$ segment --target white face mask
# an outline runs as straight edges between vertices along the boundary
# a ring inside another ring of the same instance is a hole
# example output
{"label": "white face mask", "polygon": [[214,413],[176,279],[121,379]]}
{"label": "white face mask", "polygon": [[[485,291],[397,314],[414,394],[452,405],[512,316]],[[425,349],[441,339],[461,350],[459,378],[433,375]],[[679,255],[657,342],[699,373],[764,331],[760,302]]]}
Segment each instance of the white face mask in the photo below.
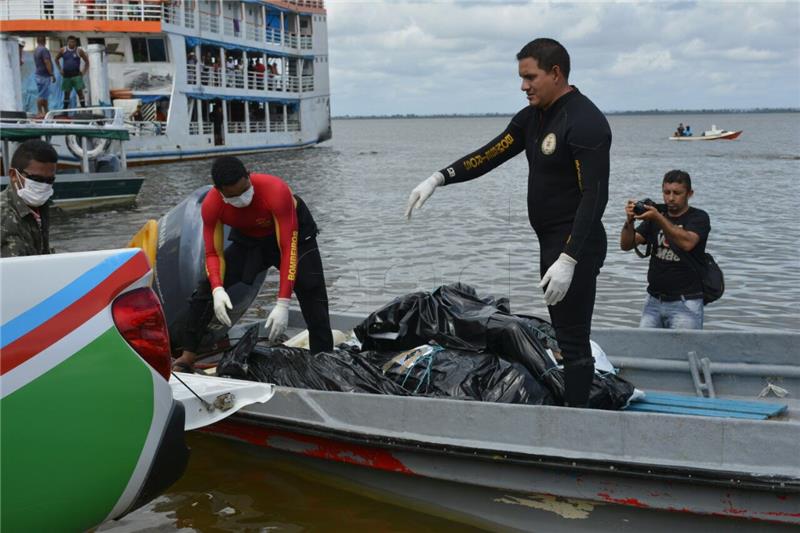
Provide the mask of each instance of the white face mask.
{"label": "white face mask", "polygon": [[17,189],[18,196],[28,205],[32,207],[38,207],[46,203],[53,193],[53,186],[49,184],[37,182],[26,178],[24,187],[20,189]]}
{"label": "white face mask", "polygon": [[224,202],[237,208],[243,208],[248,206],[252,201],[254,192],[252,185],[240,195],[235,197],[229,197],[221,196]]}

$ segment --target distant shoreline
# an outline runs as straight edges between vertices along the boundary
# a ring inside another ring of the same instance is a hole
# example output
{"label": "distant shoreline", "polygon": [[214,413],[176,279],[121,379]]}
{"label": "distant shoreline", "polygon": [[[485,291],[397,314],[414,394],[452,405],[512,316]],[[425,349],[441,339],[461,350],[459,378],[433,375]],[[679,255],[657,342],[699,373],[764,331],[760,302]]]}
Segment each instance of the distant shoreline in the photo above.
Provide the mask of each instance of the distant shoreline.
{"label": "distant shoreline", "polygon": [[[710,114],[755,114],[778,113],[800,113],[800,108],[757,108],[755,109],[698,109],[660,110],[612,111],[604,112],[606,116],[645,115],[687,115]],[[506,117],[513,116],[516,112],[506,113],[447,114],[403,114],[381,115],[345,115],[333,116],[332,118],[338,120],[369,119],[408,119],[431,118],[477,118]]]}

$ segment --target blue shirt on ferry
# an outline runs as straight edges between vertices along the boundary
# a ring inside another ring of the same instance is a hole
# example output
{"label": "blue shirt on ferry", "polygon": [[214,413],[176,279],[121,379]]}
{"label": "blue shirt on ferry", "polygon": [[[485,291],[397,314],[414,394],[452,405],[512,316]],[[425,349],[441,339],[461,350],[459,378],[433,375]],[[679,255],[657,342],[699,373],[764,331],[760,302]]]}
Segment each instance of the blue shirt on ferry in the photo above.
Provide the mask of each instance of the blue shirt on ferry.
{"label": "blue shirt on ferry", "polygon": [[46,61],[50,61],[52,66],[52,62],[51,55],[47,47],[41,45],[36,48],[34,54],[35,74],[38,76],[50,77],[50,73],[47,69],[46,65]]}
{"label": "blue shirt on ferry", "polygon": [[63,73],[64,77],[72,77],[80,75],[80,68],[81,58],[78,52],[79,48],[71,49],[67,47],[62,54],[63,64]]}

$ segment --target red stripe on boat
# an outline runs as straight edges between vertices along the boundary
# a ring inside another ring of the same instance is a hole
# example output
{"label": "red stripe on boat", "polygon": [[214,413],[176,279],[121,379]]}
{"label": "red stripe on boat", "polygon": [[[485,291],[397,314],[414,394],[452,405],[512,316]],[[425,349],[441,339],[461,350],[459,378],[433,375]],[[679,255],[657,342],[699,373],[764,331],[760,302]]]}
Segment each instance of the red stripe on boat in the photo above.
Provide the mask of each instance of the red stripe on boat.
{"label": "red stripe on boat", "polygon": [[4,348],[0,376],[29,360],[70,333],[104,308],[125,288],[145,275],[149,270],[149,264],[143,252],[138,252],[99,284],[59,313]]}
{"label": "red stripe on boat", "polygon": [[340,442],[335,440],[290,432],[265,428],[257,426],[225,420],[216,423],[200,430],[208,433],[231,437],[258,446],[281,450],[312,457],[358,465],[376,469],[411,474],[415,474],[390,453],[381,449]]}

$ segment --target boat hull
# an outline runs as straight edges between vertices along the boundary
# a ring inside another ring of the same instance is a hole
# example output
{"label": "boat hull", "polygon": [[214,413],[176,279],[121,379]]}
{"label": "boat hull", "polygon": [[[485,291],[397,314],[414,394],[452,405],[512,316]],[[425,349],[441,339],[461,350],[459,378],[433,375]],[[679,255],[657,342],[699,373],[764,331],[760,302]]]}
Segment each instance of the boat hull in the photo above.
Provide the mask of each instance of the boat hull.
{"label": "boat hull", "polygon": [[[725,518],[742,527],[769,522],[800,526],[800,422],[797,415],[800,402],[789,398],[759,400],[766,404],[787,404],[789,409],[774,420],[755,420],[673,414],[595,410],[321,391],[276,387],[274,397],[265,404],[248,406],[225,422],[204,428],[206,433],[242,442],[253,448],[286,454],[361,487],[361,492],[382,489],[397,499],[423,503],[439,514],[497,528],[530,529],[543,513],[562,525],[579,522],[552,509],[606,521],[607,516],[650,515],[661,525],[666,515],[676,523],[710,527],[708,519]],[[800,389],[800,372],[796,368],[798,334],[628,329],[596,329],[592,334],[624,377],[645,390],[693,396],[695,392],[687,357],[688,350],[710,359],[708,378],[721,396],[755,400],[766,386],[776,380],[793,395]],[[331,315],[334,328],[348,330],[361,320],[357,315]],[[302,326],[301,313],[291,310],[289,325]]]}
{"label": "boat hull", "polygon": [[669,137],[669,140],[678,141],[700,141],[723,140],[735,140],[742,134],[743,130],[736,131],[726,131],[719,134],[711,135],[689,136],[673,136]]}
{"label": "boat hull", "polygon": [[[96,173],[91,174],[75,173],[58,174],[53,187],[54,191],[52,199],[55,206],[65,211],[117,206],[130,205],[134,203],[145,179],[130,172],[122,172]],[[9,182],[8,177],[4,176],[0,178],[0,190],[5,189]]]}
{"label": "boat hull", "polygon": [[529,530],[544,526],[571,531],[596,528],[598,523],[650,526],[721,527],[756,531],[767,522],[797,524],[796,510],[800,503],[797,493],[736,488],[729,485],[697,482],[677,475],[652,475],[643,470],[637,475],[616,471],[614,466],[576,462],[554,462],[544,457],[531,457],[524,454],[500,454],[490,451],[391,439],[372,439],[356,434],[337,434],[323,430],[259,420],[245,416],[237,416],[204,429],[209,434],[239,441],[266,451],[284,455],[318,474],[328,475],[332,484],[379,499],[390,501],[483,528]]}

